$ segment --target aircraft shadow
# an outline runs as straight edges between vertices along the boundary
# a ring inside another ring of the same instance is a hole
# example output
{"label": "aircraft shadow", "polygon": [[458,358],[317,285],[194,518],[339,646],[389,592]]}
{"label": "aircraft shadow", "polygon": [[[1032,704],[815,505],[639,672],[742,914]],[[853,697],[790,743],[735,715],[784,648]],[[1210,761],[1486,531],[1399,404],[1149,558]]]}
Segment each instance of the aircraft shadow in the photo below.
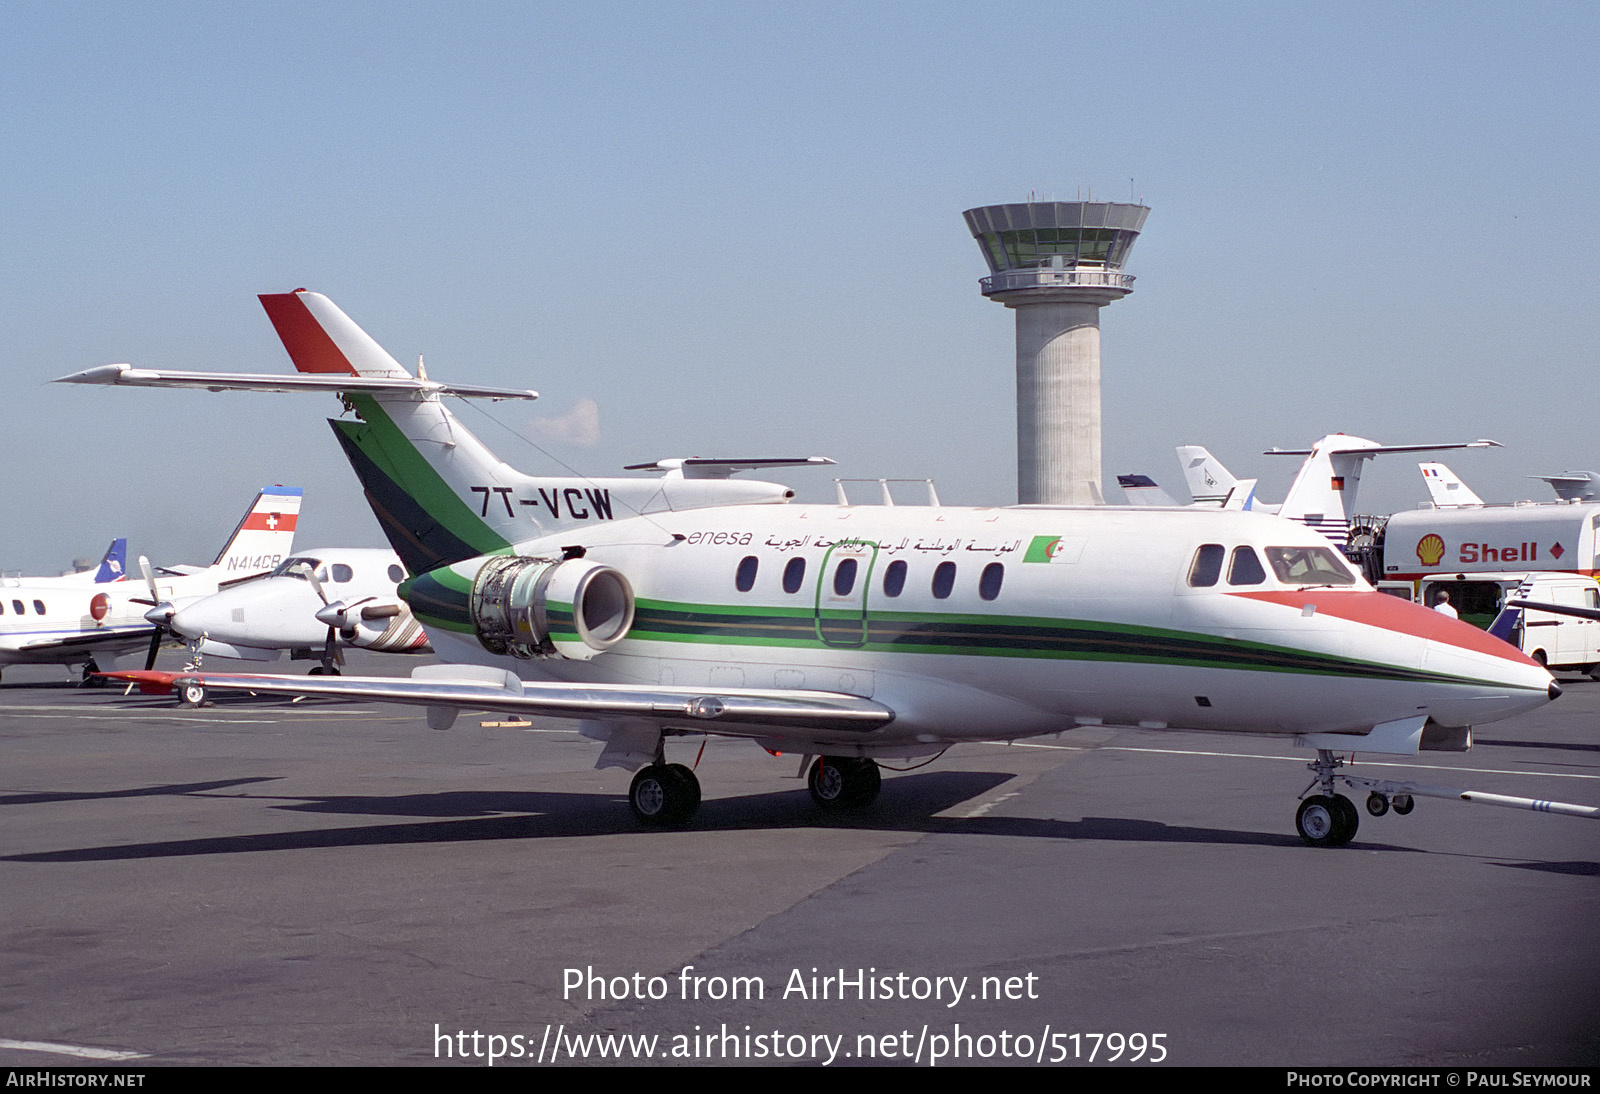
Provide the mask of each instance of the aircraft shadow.
{"label": "aircraft shadow", "polygon": [[[422,817],[422,821],[146,842],[0,856],[0,862],[69,863],[420,843],[466,843],[512,839],[542,839],[635,834],[647,839],[708,832],[834,828],[879,832],[968,835],[1074,841],[1300,847],[1294,835],[1173,825],[1136,818],[1088,817],[1077,820],[1007,816],[949,817],[937,815],[1007,783],[1013,776],[998,772],[931,772],[887,780],[883,796],[870,808],[851,814],[820,814],[804,789],[705,800],[691,825],[679,830],[641,830],[621,796],[540,791],[468,791],[386,797],[356,796],[282,799],[274,808],[295,812],[377,817]],[[33,800],[187,793],[271,780],[257,778],[89,795],[27,795]],[[1356,845],[1368,850],[1417,850],[1357,839]]]}
{"label": "aircraft shadow", "polygon": [[150,787],[105,791],[45,792],[0,794],[0,806],[137,797],[193,794],[225,788],[277,780],[277,776],[261,776],[181,784],[169,784]]}

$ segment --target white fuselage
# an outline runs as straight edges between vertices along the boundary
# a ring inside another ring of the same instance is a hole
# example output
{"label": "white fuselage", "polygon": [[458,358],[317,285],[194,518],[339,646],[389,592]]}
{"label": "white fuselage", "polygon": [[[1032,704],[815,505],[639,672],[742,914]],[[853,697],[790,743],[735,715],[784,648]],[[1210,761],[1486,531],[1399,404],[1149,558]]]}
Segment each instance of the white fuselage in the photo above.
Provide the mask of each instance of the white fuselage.
{"label": "white fuselage", "polygon": [[[241,583],[186,605],[173,618],[172,629],[188,640],[201,642],[201,653],[273,660],[284,650],[322,650],[330,628],[315,615],[330,601],[351,604],[377,601],[397,605],[396,586],[406,576],[395,553],[384,549],[328,548],[301,552],[283,562],[272,574]],[[327,599],[326,603],[300,568],[301,561],[312,568]],[[427,647],[419,628],[413,627],[414,637],[405,648],[412,650]],[[335,631],[337,644],[352,644]]]}
{"label": "white fuselage", "polygon": [[[519,555],[560,555],[560,547],[581,542],[586,558],[624,573],[637,595],[637,614],[627,640],[590,661],[517,660],[489,653],[473,634],[430,627],[435,648],[444,660],[511,667],[525,678],[686,686],[716,692],[740,688],[815,689],[870,697],[895,711],[893,723],[870,734],[874,754],[926,751],[953,740],[1020,737],[1100,724],[1271,733],[1366,733],[1376,725],[1424,713],[1442,726],[1463,726],[1507,716],[1548,702],[1549,674],[1511,647],[1472,628],[1375,592],[1358,578],[1338,588],[1287,583],[1268,566],[1260,580],[1234,582],[1226,568],[1212,585],[1193,585],[1191,573],[1202,544],[1224,550],[1328,546],[1325,540],[1297,524],[1265,514],[1190,510],[762,505],[661,514],[565,532],[518,546]],[[817,742],[862,739],[849,733]]]}

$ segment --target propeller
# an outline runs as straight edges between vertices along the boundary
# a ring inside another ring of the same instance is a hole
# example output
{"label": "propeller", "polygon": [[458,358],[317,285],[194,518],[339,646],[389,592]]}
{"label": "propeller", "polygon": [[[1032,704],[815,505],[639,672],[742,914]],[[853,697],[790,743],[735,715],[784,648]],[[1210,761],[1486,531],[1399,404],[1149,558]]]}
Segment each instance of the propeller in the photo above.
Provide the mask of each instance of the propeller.
{"label": "propeller", "polygon": [[145,580],[150,593],[149,601],[136,598],[134,602],[154,605],[143,616],[155,626],[145,665],[146,672],[153,669],[164,634],[176,634],[171,628],[171,622],[176,610],[170,602],[161,599],[150,562],[141,554],[138,558],[139,569]]}
{"label": "propeller", "polygon": [[343,601],[330,602],[315,571],[315,567],[303,561],[294,568],[305,577],[324,606],[314,614],[318,621],[328,625],[321,668],[324,673],[338,673],[337,666],[344,662],[337,645],[339,632],[344,626],[346,606]]}

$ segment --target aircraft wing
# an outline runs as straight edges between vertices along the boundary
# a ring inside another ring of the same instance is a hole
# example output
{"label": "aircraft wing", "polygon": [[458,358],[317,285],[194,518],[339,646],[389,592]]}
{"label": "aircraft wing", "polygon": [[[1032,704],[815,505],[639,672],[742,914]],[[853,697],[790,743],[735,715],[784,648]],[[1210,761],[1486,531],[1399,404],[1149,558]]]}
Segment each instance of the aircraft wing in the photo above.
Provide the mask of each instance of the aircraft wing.
{"label": "aircraft wing", "polygon": [[39,653],[51,650],[118,646],[143,643],[151,637],[155,629],[151,627],[142,627],[132,630],[95,630],[58,637],[43,638],[24,643],[15,648],[21,652]]}
{"label": "aircraft wing", "polygon": [[136,682],[146,693],[164,693],[196,684],[206,689],[393,702],[452,711],[475,710],[582,719],[645,718],[693,727],[703,732],[734,732],[745,736],[747,727],[763,727],[869,731],[893,721],[893,711],[878,702],[850,694],[792,689],[701,689],[685,687],[526,681],[505,670],[462,665],[437,665],[418,668],[411,677],[350,677],[138,671],[105,673],[109,677]]}
{"label": "aircraft wing", "polygon": [[141,369],[127,364],[111,364],[96,367],[59,378],[52,382],[103,385],[201,389],[213,391],[232,390],[275,392],[332,392],[413,393],[501,399],[537,399],[537,393],[531,390],[442,383],[408,376],[363,376],[346,373],[259,374]]}

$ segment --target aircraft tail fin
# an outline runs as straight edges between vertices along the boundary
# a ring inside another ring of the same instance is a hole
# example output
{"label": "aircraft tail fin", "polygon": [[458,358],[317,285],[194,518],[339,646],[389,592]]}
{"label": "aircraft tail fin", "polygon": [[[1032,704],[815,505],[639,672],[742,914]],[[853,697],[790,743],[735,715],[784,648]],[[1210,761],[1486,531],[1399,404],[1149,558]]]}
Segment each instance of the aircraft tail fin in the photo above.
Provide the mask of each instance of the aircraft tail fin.
{"label": "aircraft tail fin", "polygon": [[213,569],[220,569],[222,580],[241,579],[270,571],[292,553],[294,533],[303,493],[301,488],[268,486],[259,493],[213,563]]}
{"label": "aircraft tail fin", "polygon": [[101,561],[94,578],[95,584],[122,581],[126,576],[126,539],[118,537],[112,541]]}
{"label": "aircraft tail fin", "polygon": [[1164,489],[1149,476],[1140,474],[1117,475],[1119,486],[1130,504],[1137,507],[1175,507],[1180,504]]}
{"label": "aircraft tail fin", "polygon": [[370,377],[405,378],[411,376],[393,357],[324,295],[301,289],[291,293],[262,294],[258,297],[297,370],[303,373],[341,373]]}
{"label": "aircraft tail fin", "polygon": [[1221,507],[1238,481],[1205,447],[1184,445],[1176,447],[1177,455],[1184,472],[1186,484],[1196,507]]}
{"label": "aircraft tail fin", "polygon": [[1482,506],[1484,502],[1459,477],[1444,464],[1435,462],[1423,462],[1418,465],[1434,506],[1440,509]]}

